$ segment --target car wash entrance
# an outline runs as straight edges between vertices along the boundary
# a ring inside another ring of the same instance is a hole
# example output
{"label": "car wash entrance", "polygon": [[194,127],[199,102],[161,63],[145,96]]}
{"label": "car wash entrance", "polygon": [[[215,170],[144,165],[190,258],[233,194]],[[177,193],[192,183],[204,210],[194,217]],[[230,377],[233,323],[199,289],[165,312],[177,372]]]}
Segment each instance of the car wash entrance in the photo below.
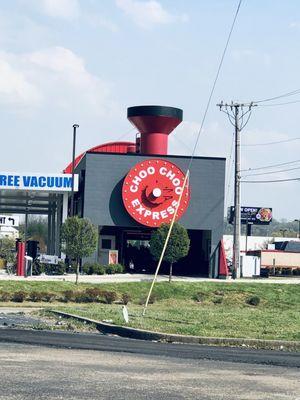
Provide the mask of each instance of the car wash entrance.
{"label": "car wash entrance", "polygon": [[[103,262],[106,258],[105,254],[110,250],[118,250],[118,261],[125,266],[128,272],[143,273],[152,273],[156,270],[157,262],[153,258],[150,251],[150,240],[152,230],[148,228],[126,229],[115,227],[102,227],[99,233],[99,247],[98,262]],[[174,274],[179,275],[187,275],[208,276],[209,272],[209,263],[211,247],[211,231],[187,230],[191,241],[189,255],[173,265]],[[167,263],[162,263],[160,273],[168,273],[169,267]]]}

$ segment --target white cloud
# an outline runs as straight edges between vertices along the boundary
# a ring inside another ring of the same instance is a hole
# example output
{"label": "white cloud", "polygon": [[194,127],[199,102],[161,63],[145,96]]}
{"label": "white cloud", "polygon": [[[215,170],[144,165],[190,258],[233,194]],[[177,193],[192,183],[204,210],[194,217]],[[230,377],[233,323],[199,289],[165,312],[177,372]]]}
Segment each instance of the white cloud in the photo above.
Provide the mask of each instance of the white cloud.
{"label": "white cloud", "polygon": [[37,106],[40,102],[42,97],[37,87],[28,80],[23,72],[19,69],[14,66],[13,56],[7,53],[2,52],[0,55],[0,103],[8,105],[17,105],[22,107],[31,105],[32,106]]}
{"label": "white cloud", "polygon": [[61,18],[66,19],[74,19],[78,17],[80,13],[80,8],[79,4],[77,0],[39,0],[38,3],[41,8],[42,12],[51,17]]}
{"label": "white cloud", "polygon": [[85,17],[85,21],[86,19],[87,23],[96,28],[103,28],[108,30],[114,33],[119,31],[119,27],[116,24],[106,17],[102,16],[98,14],[86,14]]}
{"label": "white cloud", "polygon": [[272,59],[270,54],[265,52],[261,52],[255,51],[251,49],[241,49],[237,50],[237,49],[231,52],[232,59],[236,62],[239,63],[251,62],[257,64],[261,64],[262,63],[266,68],[270,67],[272,63]]}
{"label": "white cloud", "polygon": [[159,2],[155,0],[142,1],[134,0],[116,0],[116,5],[121,9],[129,16],[131,17],[136,24],[143,28],[149,28],[154,25],[159,24],[167,24],[172,23],[177,21],[184,22],[188,21],[188,16],[185,14],[178,16],[172,14],[165,10]]}
{"label": "white cloud", "polygon": [[[227,156],[229,152],[230,142],[228,138],[227,130],[223,129],[218,122],[214,121],[208,124],[202,131],[200,134],[195,153],[196,156],[228,157]],[[170,153],[181,155],[191,155],[195,145],[200,128],[200,123],[193,121],[183,121],[178,127],[170,136]]]}
{"label": "white cloud", "polygon": [[240,61],[245,58],[249,58],[255,56],[256,53],[253,50],[249,49],[243,49],[239,50],[233,50],[232,52],[232,56],[235,61]]}
{"label": "white cloud", "polygon": [[291,23],[290,21],[289,28],[294,29],[300,28],[300,22],[298,21],[292,21]]}
{"label": "white cloud", "polygon": [[0,102],[7,107],[13,105],[12,109],[19,111],[26,107],[34,111],[37,107],[46,107],[51,106],[52,110],[58,107],[73,112],[77,112],[81,114],[98,116],[101,115],[110,115],[115,112],[117,107],[115,102],[111,99],[111,88],[109,84],[98,77],[92,74],[87,70],[83,59],[68,49],[61,47],[52,47],[38,51],[19,55],[4,53],[0,53]]}

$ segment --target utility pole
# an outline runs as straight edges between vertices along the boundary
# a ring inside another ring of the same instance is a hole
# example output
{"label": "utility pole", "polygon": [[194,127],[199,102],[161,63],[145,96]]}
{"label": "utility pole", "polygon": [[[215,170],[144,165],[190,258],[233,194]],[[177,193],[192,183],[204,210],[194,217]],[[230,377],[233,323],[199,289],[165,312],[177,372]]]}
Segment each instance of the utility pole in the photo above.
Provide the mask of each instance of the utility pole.
{"label": "utility pole", "polygon": [[[232,278],[237,279],[241,277],[240,258],[240,247],[241,225],[241,132],[248,122],[250,118],[253,105],[253,103],[246,104],[242,103],[232,102],[228,104],[222,102],[216,105],[227,115],[230,122],[235,128],[235,160],[234,183],[234,226],[233,249],[233,273]],[[248,116],[244,123],[244,118],[247,114]]]}

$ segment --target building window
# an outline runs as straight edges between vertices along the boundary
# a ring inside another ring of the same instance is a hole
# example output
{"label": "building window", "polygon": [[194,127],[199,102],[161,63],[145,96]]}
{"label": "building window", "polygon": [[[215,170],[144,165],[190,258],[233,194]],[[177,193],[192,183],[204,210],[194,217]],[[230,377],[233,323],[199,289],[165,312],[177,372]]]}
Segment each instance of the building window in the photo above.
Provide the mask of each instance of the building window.
{"label": "building window", "polygon": [[101,242],[101,248],[104,249],[112,249],[112,243],[111,239],[102,239]]}

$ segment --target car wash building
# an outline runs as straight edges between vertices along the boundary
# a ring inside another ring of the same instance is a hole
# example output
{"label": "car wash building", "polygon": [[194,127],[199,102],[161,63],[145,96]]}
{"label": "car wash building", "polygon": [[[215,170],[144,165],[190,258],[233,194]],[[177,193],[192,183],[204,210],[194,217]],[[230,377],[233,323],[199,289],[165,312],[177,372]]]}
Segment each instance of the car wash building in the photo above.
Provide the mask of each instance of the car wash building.
{"label": "car wash building", "polygon": [[[75,159],[75,173],[78,174],[79,188],[74,200],[75,214],[90,219],[98,228],[99,235],[98,248],[90,260],[101,263],[107,260],[107,252],[116,249],[119,262],[127,266],[133,262],[136,271],[153,271],[155,264],[150,255],[148,244],[152,231],[165,222],[171,221],[181,195],[181,199],[177,219],[188,231],[191,242],[190,250],[188,256],[178,262],[175,267],[174,273],[186,275],[195,275],[217,277],[226,273],[221,270],[224,266],[221,242],[223,231],[225,164],[225,158],[205,157],[194,157],[192,161],[189,156],[179,156],[168,154],[168,135],[182,122],[183,112],[178,108],[158,106],[139,106],[128,108],[127,116],[138,132],[135,142],[114,142],[100,145],[88,150]],[[183,187],[186,171],[189,170],[187,184]],[[72,163],[63,172],[72,173]]]}

